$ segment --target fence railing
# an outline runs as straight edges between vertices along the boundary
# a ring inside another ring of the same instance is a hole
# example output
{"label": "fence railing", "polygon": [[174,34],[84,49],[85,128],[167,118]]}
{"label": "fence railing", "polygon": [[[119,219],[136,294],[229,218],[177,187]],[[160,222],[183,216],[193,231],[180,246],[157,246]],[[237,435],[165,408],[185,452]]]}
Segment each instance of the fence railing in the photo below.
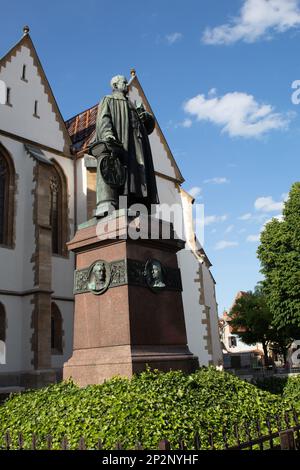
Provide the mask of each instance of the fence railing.
{"label": "fence railing", "polygon": [[[210,431],[208,438],[209,445],[201,443],[200,435],[196,433],[192,444],[187,445],[182,439],[175,444],[166,439],[162,439],[158,444],[156,450],[166,451],[173,450],[225,450],[300,450],[300,427],[299,418],[294,408],[290,412],[286,412],[284,416],[276,415],[271,418],[266,419],[263,429],[267,428],[267,434],[262,435],[262,423],[258,420],[255,422],[249,423],[245,422],[243,426],[237,424],[233,427],[234,445],[233,444],[232,433],[230,437],[227,429],[222,430],[222,444],[220,447],[220,442],[214,443],[217,432]],[[40,449],[47,450],[57,449],[57,444],[53,446],[54,437],[50,435],[40,438],[35,432],[31,437],[31,443],[26,438],[26,446],[23,433],[18,433],[17,437],[13,437],[8,430],[4,435],[0,446],[0,450],[22,450],[27,449],[36,450]],[[85,438],[81,436],[76,447],[77,450],[86,450],[90,449],[99,450],[103,450],[103,444],[100,439],[92,446],[88,446]],[[68,437],[64,436],[61,441],[59,447],[62,450],[69,450],[71,446]],[[140,442],[136,442],[132,450],[148,450]],[[121,450],[125,447],[123,443],[117,442],[111,450]],[[272,427],[271,422],[276,422],[276,430]]]}

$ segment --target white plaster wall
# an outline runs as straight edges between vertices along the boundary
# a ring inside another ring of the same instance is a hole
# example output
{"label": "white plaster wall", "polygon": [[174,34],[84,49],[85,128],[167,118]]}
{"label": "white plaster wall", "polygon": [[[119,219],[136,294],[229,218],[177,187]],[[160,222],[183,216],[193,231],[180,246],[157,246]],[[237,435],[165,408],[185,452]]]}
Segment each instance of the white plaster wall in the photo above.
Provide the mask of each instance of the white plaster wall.
{"label": "white plaster wall", "polygon": [[189,350],[195,355],[199,357],[199,366],[207,366],[212,358],[208,353],[206,348],[207,342],[204,338],[207,334],[207,326],[201,322],[205,318],[204,311],[204,306],[200,304],[200,282],[195,280],[200,278],[198,272],[200,267],[199,262],[190,250],[181,250],[178,255],[178,260],[182,278],[183,292],[182,292],[186,326]]}
{"label": "white plaster wall", "polygon": [[73,322],[74,312],[73,314],[74,304],[71,302],[62,301],[54,300],[59,309],[61,313],[63,320],[64,341],[63,348],[63,355],[52,355],[51,358],[52,367],[57,368],[61,368],[66,361],[72,356],[73,346]]}
{"label": "white plaster wall", "polygon": [[79,225],[87,221],[87,172],[86,168],[84,164],[84,158],[79,158],[76,163],[77,173],[77,224]]}
{"label": "white plaster wall", "polygon": [[0,290],[8,290],[21,291],[31,289],[34,283],[33,265],[31,261],[32,254],[35,252],[35,232],[33,222],[33,196],[32,192],[35,187],[35,182],[33,182],[33,171],[35,162],[26,152],[23,144],[8,138],[0,136],[0,141],[10,153],[14,161],[15,169],[17,176],[17,192],[16,196],[17,202],[15,212],[15,249],[0,247],[0,267],[5,267],[5,269],[0,269]]}
{"label": "white plaster wall", "polygon": [[[173,181],[170,181],[158,176],[156,178],[157,187],[160,203],[157,207],[156,210],[155,216],[163,219],[169,221],[170,219],[170,214],[173,214],[171,218],[174,226],[174,228],[177,238],[185,240],[185,223],[183,215],[183,210],[182,205],[181,196],[178,190]],[[168,210],[163,209],[163,205],[166,205],[170,210],[168,216]]]}
{"label": "white plaster wall", "polygon": [[[11,101],[12,107],[4,105],[0,105],[0,128],[8,132],[24,137],[28,139],[62,151],[64,146],[64,139],[63,132],[59,129],[59,124],[49,102],[36,67],[34,66],[30,51],[26,46],[22,46],[21,50],[0,71],[0,80],[4,81],[7,87],[11,88]],[[35,99],[38,101],[38,112],[40,119],[33,116]],[[27,82],[21,80],[23,65],[26,65],[26,72]]]}
{"label": "white plaster wall", "polygon": [[32,319],[33,306],[31,302],[32,296],[18,297],[0,295],[0,302],[4,305],[6,314],[6,354],[6,359],[5,364],[0,364],[0,373],[5,372],[14,372],[32,370],[33,368],[33,353],[31,349],[31,340],[33,332],[31,325]]}
{"label": "white plaster wall", "polygon": [[213,350],[212,358],[214,365],[222,365],[222,352],[220,340],[220,336],[218,322],[218,315],[216,299],[215,294],[215,286],[214,281],[208,268],[204,262],[203,267],[203,277],[205,296],[205,303],[209,308],[210,324],[211,330],[212,352]]}
{"label": "white plaster wall", "polygon": [[[258,349],[262,350],[262,346],[258,343],[255,345],[247,345],[240,340],[238,336],[230,332],[230,327],[228,323],[226,323],[225,328],[224,326],[222,337],[226,350],[231,353],[237,353],[250,352],[258,348]],[[229,346],[229,337],[233,337],[232,336],[236,338],[237,342],[237,346],[233,347]]]}
{"label": "white plaster wall", "polygon": [[0,365],[5,364],[6,362],[6,347],[5,342],[1,340],[0,343]]}
{"label": "white plaster wall", "polygon": [[[154,167],[155,171],[159,172],[163,174],[171,177],[176,178],[174,167],[172,167],[170,160],[166,151],[164,147],[161,142],[159,134],[156,128],[155,128],[152,134],[149,135],[149,139],[151,147],[153,159]],[[138,89],[131,84],[130,89],[128,96],[131,101],[135,104],[143,102],[143,100],[139,93]]]}

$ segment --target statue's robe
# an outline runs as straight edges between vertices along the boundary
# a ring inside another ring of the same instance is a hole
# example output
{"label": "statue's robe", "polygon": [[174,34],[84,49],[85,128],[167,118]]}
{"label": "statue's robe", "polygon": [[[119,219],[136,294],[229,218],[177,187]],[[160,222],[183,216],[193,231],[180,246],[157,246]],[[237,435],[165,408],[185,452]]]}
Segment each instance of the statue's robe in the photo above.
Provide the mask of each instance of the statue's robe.
{"label": "statue's robe", "polygon": [[97,119],[95,140],[104,142],[108,141],[110,136],[114,136],[123,148],[122,162],[127,168],[125,185],[122,194],[128,197],[128,201],[129,205],[137,202],[145,204],[148,208],[152,204],[159,204],[157,189],[152,156],[148,135],[154,130],[155,122],[153,117],[150,113],[146,113],[145,117],[142,121],[134,105],[121,93],[116,92],[111,95],[105,96],[99,105]]}

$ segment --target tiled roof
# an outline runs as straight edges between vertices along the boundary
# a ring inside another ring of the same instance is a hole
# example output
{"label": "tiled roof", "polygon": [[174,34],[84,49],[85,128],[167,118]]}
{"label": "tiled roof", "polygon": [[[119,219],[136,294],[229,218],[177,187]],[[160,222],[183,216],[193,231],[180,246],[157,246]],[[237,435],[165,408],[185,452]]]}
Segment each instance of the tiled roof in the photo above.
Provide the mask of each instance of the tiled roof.
{"label": "tiled roof", "polygon": [[96,121],[98,109],[98,104],[75,116],[70,119],[65,123],[72,141],[72,145],[73,151],[78,152],[82,150],[86,150],[91,142],[93,141],[95,133]]}

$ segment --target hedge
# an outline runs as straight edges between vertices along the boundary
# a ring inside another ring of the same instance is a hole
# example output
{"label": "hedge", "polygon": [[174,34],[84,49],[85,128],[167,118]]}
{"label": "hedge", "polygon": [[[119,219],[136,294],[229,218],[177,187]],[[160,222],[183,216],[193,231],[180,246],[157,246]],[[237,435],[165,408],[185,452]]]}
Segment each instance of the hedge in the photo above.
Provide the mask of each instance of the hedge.
{"label": "hedge", "polygon": [[[122,378],[114,378],[100,385],[94,385],[81,389],[71,381],[52,385],[37,391],[31,391],[11,396],[0,408],[0,434],[2,435],[8,430],[16,441],[18,432],[22,432],[25,439],[25,448],[30,446],[32,433],[36,433],[40,444],[48,434],[53,435],[53,447],[58,449],[64,436],[68,437],[70,448],[76,449],[80,437],[84,437],[89,448],[94,448],[100,438],[105,449],[114,449],[116,442],[122,442],[124,449],[134,448],[136,442],[141,442],[146,449],[156,449],[159,441],[164,438],[168,439],[174,447],[181,438],[185,441],[189,448],[193,448],[195,433],[199,433],[202,448],[209,448],[209,435],[213,431],[215,448],[223,448],[222,430],[226,430],[230,445],[234,445],[233,427],[237,423],[242,437],[247,441],[243,424],[248,421],[255,430],[256,419],[263,421],[269,416],[273,416],[291,408],[290,402],[241,380],[232,374],[218,371],[212,367],[201,369],[190,375],[186,375],[179,371],[164,373],[149,370],[130,379]],[[290,385],[289,392],[294,399],[300,400],[300,381],[295,385]],[[276,426],[275,420],[271,423]],[[266,431],[263,425],[262,432]]]}

